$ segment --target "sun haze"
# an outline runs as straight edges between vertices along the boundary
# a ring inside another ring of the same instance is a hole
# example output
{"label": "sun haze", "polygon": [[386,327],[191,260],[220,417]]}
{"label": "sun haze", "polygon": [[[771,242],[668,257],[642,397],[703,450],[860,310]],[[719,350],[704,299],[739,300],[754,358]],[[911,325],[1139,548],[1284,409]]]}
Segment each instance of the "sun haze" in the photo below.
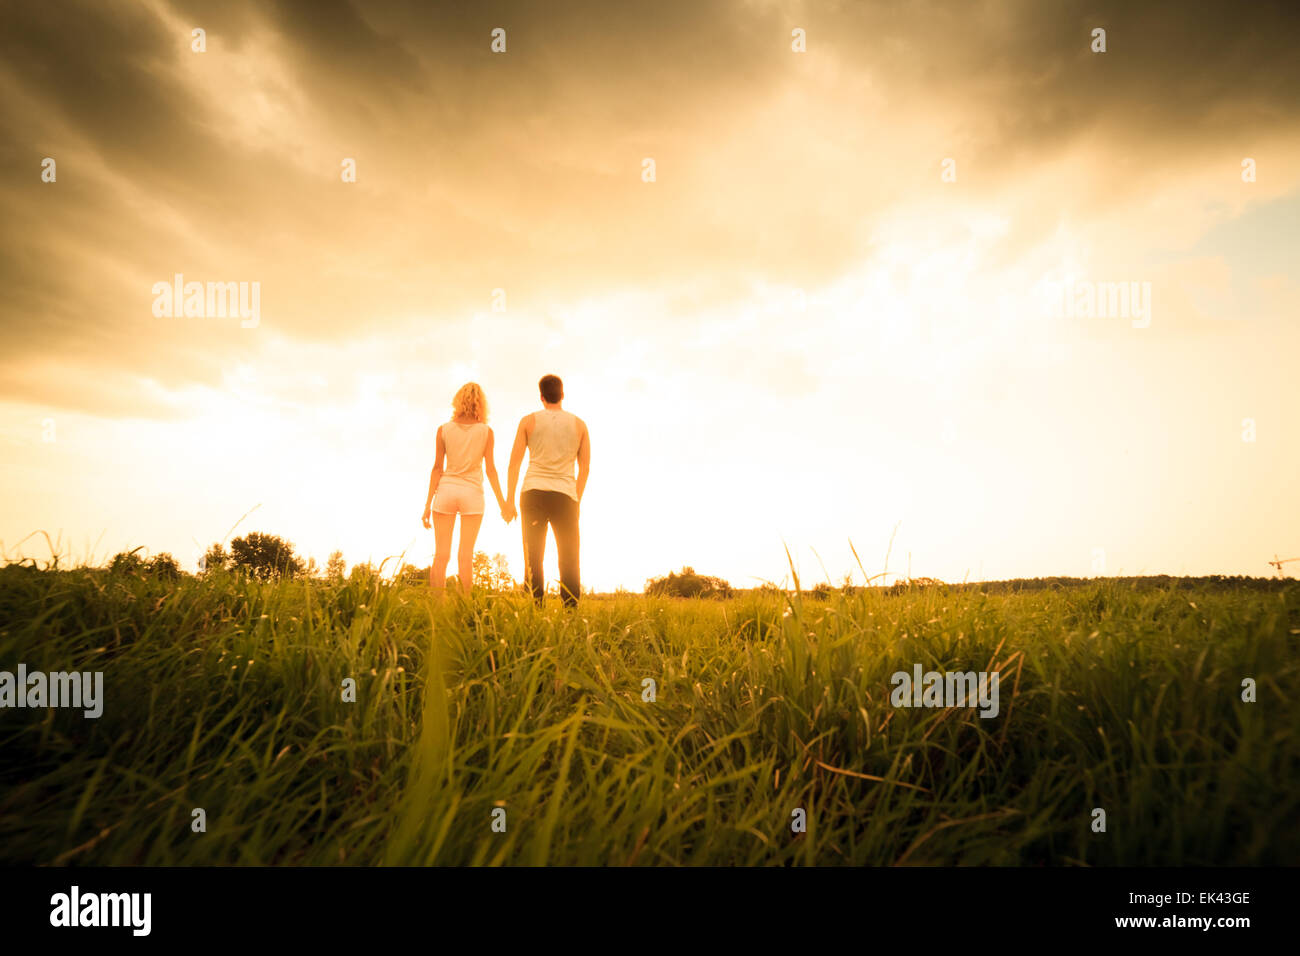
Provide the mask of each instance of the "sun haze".
{"label": "sun haze", "polygon": [[[321,564],[336,547],[352,562],[395,555],[426,566],[433,540],[419,523],[436,433],[460,384],[481,382],[491,406],[499,466],[545,372],[565,379],[566,405],[590,427],[593,469],[582,507],[583,583],[598,590],[629,588],[686,563],[742,587],[787,577],[786,546],[805,582],[861,576],[848,540],[875,574],[895,531],[890,570],[950,580],[1123,573],[1266,574],[1275,552],[1300,552],[1296,399],[1300,119],[1294,14],[1283,4],[1205,6],[1014,2],[915,4],[660,3],[641,11],[610,4],[238,3],[12,4],[0,35],[1,432],[0,533],[7,550],[39,528],[94,559],[142,544],[188,565],[254,506],[241,528],[281,534]],[[518,529],[488,515],[478,545],[520,567]]]}

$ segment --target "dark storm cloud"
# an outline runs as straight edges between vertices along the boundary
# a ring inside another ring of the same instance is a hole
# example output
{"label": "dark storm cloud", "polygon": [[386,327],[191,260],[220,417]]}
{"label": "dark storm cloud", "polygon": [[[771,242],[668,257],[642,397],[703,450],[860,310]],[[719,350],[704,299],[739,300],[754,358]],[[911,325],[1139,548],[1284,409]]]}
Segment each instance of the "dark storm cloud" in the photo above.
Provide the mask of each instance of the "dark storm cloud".
{"label": "dark storm cloud", "polygon": [[[0,337],[9,365],[65,357],[154,378],[165,385],[213,381],[257,340],[234,329],[152,322],[149,285],[178,271],[196,279],[260,279],[276,333],[324,342],[382,330],[398,316],[460,314],[485,307],[491,288],[509,284],[514,302],[535,305],[619,287],[702,280],[727,286],[750,274],[817,282],[861,256],[860,225],[935,177],[933,146],[915,149],[880,117],[905,118],[948,145],[980,189],[1003,190],[1036,164],[1086,142],[1101,158],[1090,181],[1062,185],[1062,203],[1116,202],[1197,154],[1247,155],[1258,130],[1295,125],[1300,101],[1296,16],[1288,4],[888,3],[782,5],[758,3],[347,3],[342,0],[219,4],[162,0],[149,4],[54,3],[6,5],[0,40],[0,210],[4,211]],[[1026,246],[1051,226],[1055,210],[1038,207],[1011,241]],[[275,72],[252,82],[231,65],[255,48]],[[269,103],[265,124],[244,130],[220,109],[226,87],[241,119]],[[663,178],[648,192],[636,178],[641,156],[657,156]],[[337,163],[346,155],[359,160],[359,186],[340,188]],[[205,60],[187,59],[190,25],[209,31]],[[39,183],[39,161],[49,154],[61,163],[57,187]],[[793,26],[809,31],[806,61],[791,57]],[[88,394],[47,379],[45,401]],[[490,53],[489,30],[507,29],[509,55]],[[1090,29],[1108,30],[1106,55],[1089,52]],[[870,91],[878,109],[856,108],[858,90]],[[789,113],[762,112],[791,92]],[[735,156],[731,176],[714,158]],[[782,128],[754,129],[751,115]]]}
{"label": "dark storm cloud", "polygon": [[[1134,145],[1175,143],[1249,128],[1263,121],[1295,123],[1300,101],[1300,61],[1292,54],[1300,25],[1300,7],[1282,2],[1253,4],[1177,2],[1133,3],[1012,3],[863,5],[855,18],[857,29],[835,36],[865,38],[864,61],[878,66],[904,95],[913,89],[959,102],[972,113],[966,126],[982,144],[1018,150],[1049,150],[1093,122],[1139,137]],[[1107,53],[1093,54],[1091,30],[1106,29]],[[841,58],[851,56],[848,44],[832,39]]]}

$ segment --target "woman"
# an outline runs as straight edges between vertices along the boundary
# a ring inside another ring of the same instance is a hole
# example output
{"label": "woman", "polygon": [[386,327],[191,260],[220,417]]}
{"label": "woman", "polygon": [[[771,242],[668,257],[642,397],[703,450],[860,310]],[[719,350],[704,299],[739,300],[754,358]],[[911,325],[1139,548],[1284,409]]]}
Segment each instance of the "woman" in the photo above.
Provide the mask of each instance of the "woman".
{"label": "woman", "polygon": [[435,554],[430,570],[430,584],[435,590],[444,588],[456,515],[461,514],[461,525],[458,558],[459,581],[464,592],[470,592],[473,582],[473,554],[484,511],[483,477],[484,466],[504,519],[508,520],[494,460],[494,434],[486,424],[487,403],[480,385],[470,382],[461,387],[453,397],[453,419],[437,428],[436,459],[432,470],[422,522],[429,529],[431,520],[435,533]]}

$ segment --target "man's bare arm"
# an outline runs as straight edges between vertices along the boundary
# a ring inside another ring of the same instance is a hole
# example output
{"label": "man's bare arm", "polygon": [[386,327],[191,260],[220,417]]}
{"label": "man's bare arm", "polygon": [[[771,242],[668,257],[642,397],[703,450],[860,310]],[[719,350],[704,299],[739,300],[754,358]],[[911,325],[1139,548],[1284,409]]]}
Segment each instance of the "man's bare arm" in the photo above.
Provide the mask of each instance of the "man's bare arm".
{"label": "man's bare arm", "polygon": [[519,423],[508,467],[508,484],[507,503],[513,510],[520,468],[522,464],[528,440],[528,431],[527,427],[530,416],[525,416]]}
{"label": "man's bare arm", "polygon": [[588,480],[590,465],[590,455],[591,451],[589,433],[585,422],[580,420],[582,431],[577,457],[578,472],[577,477],[577,492],[580,503]]}

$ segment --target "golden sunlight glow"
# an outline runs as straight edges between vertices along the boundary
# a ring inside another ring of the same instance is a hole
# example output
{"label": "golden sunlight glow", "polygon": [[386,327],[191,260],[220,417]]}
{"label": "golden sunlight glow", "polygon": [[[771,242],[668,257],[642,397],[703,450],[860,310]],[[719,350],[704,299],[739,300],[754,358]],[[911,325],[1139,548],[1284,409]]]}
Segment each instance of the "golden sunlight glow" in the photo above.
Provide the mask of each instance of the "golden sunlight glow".
{"label": "golden sunlight glow", "polygon": [[[419,519],[437,431],[460,384],[478,380],[488,393],[502,478],[518,419],[538,407],[537,378],[556,372],[592,436],[592,477],[582,509],[583,585],[611,591],[688,564],[742,586],[789,579],[786,546],[803,581],[862,579],[849,540],[875,575],[895,532],[889,570],[950,580],[1128,573],[1268,573],[1267,558],[1300,547],[1300,518],[1284,497],[1300,470],[1292,368],[1300,347],[1294,253],[1300,210],[1296,115],[1242,128],[1230,92],[1213,104],[1214,131],[1189,140],[1185,124],[1158,128],[1104,84],[1068,83],[1042,62],[1103,68],[1064,40],[1023,67],[1009,54],[1031,43],[998,17],[938,21],[916,10],[885,29],[870,9],[818,12],[807,54],[791,54],[782,5],[746,5],[743,24],[718,25],[717,49],[697,57],[689,33],[646,26],[637,47],[605,49],[574,24],[568,33],[520,12],[510,59],[491,57],[474,13],[437,31],[401,12],[349,10],[330,29],[356,43],[344,57],[326,29],[242,3],[212,15],[208,53],[191,52],[188,14],[161,0],[114,12],[104,43],[126,29],[129,87],[101,89],[89,103],[11,63],[0,67],[0,101],[18,132],[24,168],[4,185],[11,257],[0,431],[7,444],[0,531],[8,556],[43,554],[31,531],[61,532],[76,557],[99,560],[138,545],[172,552],[188,567],[232,526],[284,535],[307,557],[427,565],[434,543]],[[260,321],[150,313],[154,282],[259,282]],[[522,571],[518,523],[506,527],[490,506],[478,544]],[[58,157],[58,183],[39,182],[39,159]],[[1268,173],[1243,182],[1241,156]],[[1148,49],[1153,72],[1173,51]],[[1124,314],[1104,314],[1123,291]],[[120,111],[112,129],[94,117]]]}

